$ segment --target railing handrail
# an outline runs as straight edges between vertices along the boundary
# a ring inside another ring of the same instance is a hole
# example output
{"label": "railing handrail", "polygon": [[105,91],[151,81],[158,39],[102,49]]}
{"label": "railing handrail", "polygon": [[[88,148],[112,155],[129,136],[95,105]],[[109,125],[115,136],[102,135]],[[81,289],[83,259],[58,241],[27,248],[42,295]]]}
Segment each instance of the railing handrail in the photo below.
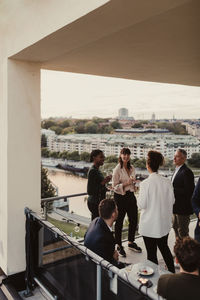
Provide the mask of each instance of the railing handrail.
{"label": "railing handrail", "polygon": [[86,195],[87,195],[86,191],[85,193],[80,193],[76,194],[66,195],[54,197],[45,198],[41,199],[41,204],[45,203],[49,203],[54,201],[57,200],[65,199],[75,197]]}
{"label": "railing handrail", "polygon": [[87,195],[87,193],[80,193],[76,194],[66,195],[61,196],[46,198],[41,199],[41,206],[43,207],[43,211],[45,220],[47,219],[47,207],[48,205],[46,204],[50,203],[55,202],[53,201],[64,199],[64,202],[67,202],[68,197],[69,198],[81,196]]}

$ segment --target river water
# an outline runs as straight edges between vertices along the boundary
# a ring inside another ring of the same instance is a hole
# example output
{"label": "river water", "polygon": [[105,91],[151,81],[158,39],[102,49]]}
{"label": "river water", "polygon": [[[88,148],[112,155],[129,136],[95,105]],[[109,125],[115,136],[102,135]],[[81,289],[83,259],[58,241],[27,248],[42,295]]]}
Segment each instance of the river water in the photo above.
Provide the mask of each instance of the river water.
{"label": "river water", "polygon": [[[58,187],[58,192],[59,196],[74,194],[83,193],[87,192],[87,180],[88,179],[77,176],[74,175],[61,170],[59,170],[52,168],[48,168],[48,177],[52,182],[52,183]],[[90,217],[90,213],[87,206],[87,201],[86,203],[85,198],[86,196],[81,196],[79,197],[70,198],[69,201],[69,209],[70,213],[72,211],[76,214],[81,215],[86,217]]]}
{"label": "river water", "polygon": [[[48,168],[48,177],[52,182],[52,183],[58,187],[58,192],[59,196],[61,196],[73,194],[83,193],[87,192],[87,179],[65,172],[67,171],[60,170],[53,168]],[[81,197],[77,197],[71,198],[69,200],[69,211],[72,212],[72,211],[76,214],[87,217],[90,217],[90,213],[87,206],[87,201],[85,200],[86,196],[79,196]],[[141,171],[137,171],[136,174],[140,174]],[[145,173],[145,171],[142,172]]]}

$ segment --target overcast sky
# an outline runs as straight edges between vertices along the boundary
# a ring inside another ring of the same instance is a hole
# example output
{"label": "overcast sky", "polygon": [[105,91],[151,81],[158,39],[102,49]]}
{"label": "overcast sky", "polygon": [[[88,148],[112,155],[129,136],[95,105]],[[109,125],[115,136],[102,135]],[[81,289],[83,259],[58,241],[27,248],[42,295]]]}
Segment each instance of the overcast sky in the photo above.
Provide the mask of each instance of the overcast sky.
{"label": "overcast sky", "polygon": [[93,116],[106,117],[117,117],[119,108],[126,107],[129,111],[129,116],[133,116],[136,119],[150,119],[154,111],[157,118],[172,118],[173,114],[177,118],[200,118],[200,87],[194,87],[178,85],[154,83],[121,79],[71,73],[50,71],[42,70],[41,79],[41,110],[42,118],[53,117],[57,117],[92,118]]}

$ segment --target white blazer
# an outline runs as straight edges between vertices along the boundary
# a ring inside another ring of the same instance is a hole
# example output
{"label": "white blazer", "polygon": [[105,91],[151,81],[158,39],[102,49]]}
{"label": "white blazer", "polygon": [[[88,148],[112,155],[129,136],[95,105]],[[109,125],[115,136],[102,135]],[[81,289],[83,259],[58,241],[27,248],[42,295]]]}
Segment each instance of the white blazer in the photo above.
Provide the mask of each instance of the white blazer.
{"label": "white blazer", "polygon": [[172,226],[173,205],[175,201],[173,188],[172,184],[170,180],[156,173],[151,173],[148,178],[143,181],[140,185],[140,189],[138,201],[138,206],[141,210],[140,220],[139,225],[139,233],[143,236],[155,238],[160,238],[168,234]]}

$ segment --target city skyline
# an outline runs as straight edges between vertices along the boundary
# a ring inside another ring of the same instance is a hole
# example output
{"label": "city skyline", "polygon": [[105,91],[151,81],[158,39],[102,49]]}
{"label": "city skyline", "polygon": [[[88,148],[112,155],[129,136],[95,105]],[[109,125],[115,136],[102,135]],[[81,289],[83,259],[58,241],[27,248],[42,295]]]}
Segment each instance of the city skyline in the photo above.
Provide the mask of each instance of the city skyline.
{"label": "city skyline", "polygon": [[127,108],[129,112],[129,116],[135,119],[151,119],[153,113],[155,113],[156,119],[172,119],[174,115],[178,119],[191,119],[200,118],[200,87],[195,87],[171,84],[167,84],[129,80],[117,78],[112,78],[80,74],[42,70],[41,75],[41,112],[42,118],[55,117],[91,118],[95,116],[109,118],[113,118],[118,116],[118,110],[123,107]]}

